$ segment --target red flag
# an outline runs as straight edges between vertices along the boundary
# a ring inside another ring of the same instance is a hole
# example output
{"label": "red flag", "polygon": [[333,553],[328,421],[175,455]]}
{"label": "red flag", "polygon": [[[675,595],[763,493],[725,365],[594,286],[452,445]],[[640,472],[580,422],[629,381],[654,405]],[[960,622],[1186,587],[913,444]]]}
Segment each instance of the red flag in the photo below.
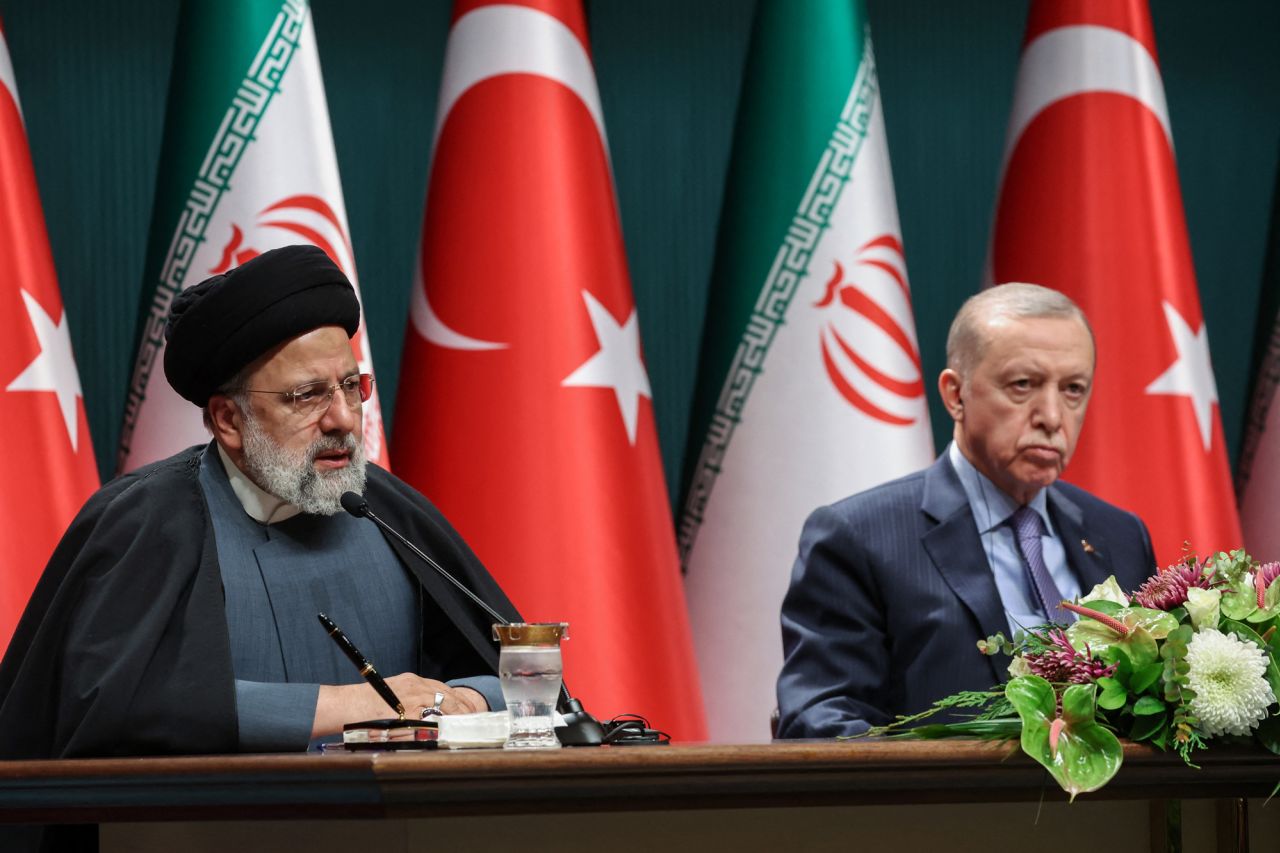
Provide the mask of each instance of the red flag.
{"label": "red flag", "polygon": [[59,538],[84,501],[100,485],[65,314],[54,269],[7,45],[0,29],[0,269],[5,273],[0,278],[0,445],[9,451],[8,473],[0,482],[0,651],[6,646],[29,596]]}
{"label": "red flag", "polygon": [[568,621],[571,640],[564,647],[567,684],[598,717],[637,712],[681,740],[705,737],[705,726],[651,401],[615,200],[600,105],[580,0],[493,4],[457,2],[446,55],[426,207],[420,273],[412,298],[393,440],[398,472],[434,500],[461,531],[528,620]]}
{"label": "red flag", "polygon": [[993,239],[992,266],[994,281],[1028,281],[1056,288],[1075,298],[1091,320],[1098,344],[1098,365],[1084,433],[1066,473],[1069,480],[1140,515],[1149,527],[1162,565],[1178,559],[1185,539],[1200,553],[1240,546],[1241,532],[1227,461],[1216,388],[1183,213],[1171,132],[1146,0],[1037,0],[1031,7],[1011,118]]}

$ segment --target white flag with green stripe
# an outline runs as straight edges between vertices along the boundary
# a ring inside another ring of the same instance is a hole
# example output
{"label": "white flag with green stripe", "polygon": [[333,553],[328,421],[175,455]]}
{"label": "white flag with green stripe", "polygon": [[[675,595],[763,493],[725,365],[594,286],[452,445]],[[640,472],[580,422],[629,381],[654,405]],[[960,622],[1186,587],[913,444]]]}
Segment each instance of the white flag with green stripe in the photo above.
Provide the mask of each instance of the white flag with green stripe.
{"label": "white flag with green stripe", "polygon": [[933,447],[871,42],[863,4],[849,0],[762,0],[754,25],[721,226],[684,475],[678,532],[711,737],[734,742],[767,741],[781,654],[779,614],[804,520],[814,508],[928,465]]}
{"label": "white flag with green stripe", "polygon": [[[306,0],[186,0],[180,13],[139,320],[139,341],[127,396],[118,457],[118,471],[128,471],[209,439],[198,409],[172,391],[163,374],[164,325],[172,299],[179,291],[270,249],[289,244],[311,243],[325,250],[359,289],[311,15]],[[375,384],[375,395],[364,407],[364,441],[367,458],[386,467],[387,456]],[[351,343],[362,372],[374,372],[364,321]]]}

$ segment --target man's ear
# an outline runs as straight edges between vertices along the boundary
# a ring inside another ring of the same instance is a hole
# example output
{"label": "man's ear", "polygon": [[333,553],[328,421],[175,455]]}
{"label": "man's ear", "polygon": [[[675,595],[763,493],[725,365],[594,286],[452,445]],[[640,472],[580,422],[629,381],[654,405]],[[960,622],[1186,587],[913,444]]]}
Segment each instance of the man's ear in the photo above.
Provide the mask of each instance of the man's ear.
{"label": "man's ear", "polygon": [[229,395],[215,394],[208,400],[207,411],[210,428],[216,440],[228,451],[239,451],[243,449],[243,414],[235,401]]}
{"label": "man's ear", "polygon": [[938,381],[938,388],[940,396],[946,409],[955,422],[963,422],[964,408],[962,393],[963,381],[959,374],[951,368],[947,368],[940,373]]}

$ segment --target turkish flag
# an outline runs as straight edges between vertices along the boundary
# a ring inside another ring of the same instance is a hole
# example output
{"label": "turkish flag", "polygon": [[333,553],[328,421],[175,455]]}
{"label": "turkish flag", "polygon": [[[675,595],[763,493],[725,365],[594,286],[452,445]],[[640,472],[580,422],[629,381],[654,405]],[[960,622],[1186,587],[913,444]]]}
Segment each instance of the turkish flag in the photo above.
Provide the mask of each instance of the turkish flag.
{"label": "turkish flag", "polygon": [[0,29],[0,445],[8,450],[10,462],[0,484],[0,651],[8,642],[29,596],[59,538],[84,501],[100,485],[65,314],[54,269],[7,45]]}
{"label": "turkish flag", "polygon": [[414,286],[392,437],[398,472],[443,509],[529,621],[568,621],[570,639],[564,646],[566,683],[599,718],[638,712],[678,739],[704,738],[705,726],[651,401],[613,188],[610,163],[582,8],[578,0],[546,0],[524,4],[457,2],[448,43],[429,181],[418,281]]}
{"label": "turkish flag", "polygon": [[995,282],[1027,281],[1055,288],[1074,298],[1091,320],[1098,345],[1097,371],[1083,435],[1065,478],[1141,516],[1151,530],[1157,557],[1163,565],[1181,558],[1184,540],[1199,554],[1241,546],[1240,525],[1229,472],[1214,377],[1182,207],[1171,132],[1146,0],[1040,0],[1032,3],[1015,92],[993,238],[992,272]]}

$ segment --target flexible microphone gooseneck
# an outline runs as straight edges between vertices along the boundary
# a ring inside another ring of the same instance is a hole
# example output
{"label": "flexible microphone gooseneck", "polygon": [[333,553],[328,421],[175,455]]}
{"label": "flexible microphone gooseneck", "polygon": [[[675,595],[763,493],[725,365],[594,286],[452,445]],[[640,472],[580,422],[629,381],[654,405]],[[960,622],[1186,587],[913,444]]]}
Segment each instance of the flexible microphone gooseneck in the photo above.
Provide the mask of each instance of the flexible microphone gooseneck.
{"label": "flexible microphone gooseneck", "polygon": [[[340,503],[344,510],[354,517],[370,519],[381,529],[393,537],[460,591],[498,624],[508,625],[512,622],[501,615],[438,563],[374,513],[363,496],[349,490],[340,496]],[[572,698],[562,678],[560,708],[566,726],[556,728],[556,734],[563,745],[570,746],[602,745],[604,736],[603,727],[584,709],[580,700]]]}

